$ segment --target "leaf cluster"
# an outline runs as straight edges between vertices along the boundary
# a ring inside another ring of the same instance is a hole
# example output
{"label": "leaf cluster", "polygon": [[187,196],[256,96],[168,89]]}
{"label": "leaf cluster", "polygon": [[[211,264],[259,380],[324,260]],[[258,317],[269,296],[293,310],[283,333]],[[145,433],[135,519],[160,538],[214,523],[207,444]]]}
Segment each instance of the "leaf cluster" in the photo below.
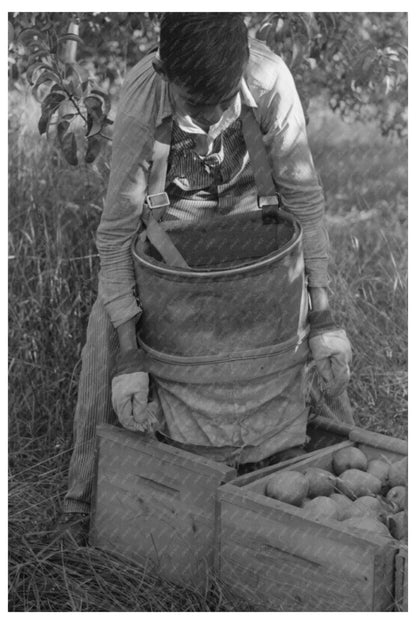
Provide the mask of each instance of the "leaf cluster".
{"label": "leaf cluster", "polygon": [[68,60],[69,46],[84,45],[82,40],[74,31],[58,35],[54,24],[49,23],[41,29],[33,27],[22,28],[15,40],[17,53],[26,58],[26,79],[31,86],[32,94],[41,106],[41,114],[38,124],[39,134],[55,137],[68,163],[72,165],[77,165],[81,156],[86,163],[92,163],[97,157],[104,142],[110,138],[106,133],[106,128],[113,123],[109,116],[111,105],[110,96],[97,86],[87,70],[73,60]]}
{"label": "leaf cluster", "polygon": [[293,74],[306,113],[310,98],[326,92],[329,106],[336,111],[347,121],[377,119],[383,134],[395,133],[402,137],[407,131],[407,91],[408,83],[407,17],[405,13],[287,13],[264,14],[259,21],[258,14],[252,14],[251,25],[256,37],[264,41],[268,46],[285,60]]}

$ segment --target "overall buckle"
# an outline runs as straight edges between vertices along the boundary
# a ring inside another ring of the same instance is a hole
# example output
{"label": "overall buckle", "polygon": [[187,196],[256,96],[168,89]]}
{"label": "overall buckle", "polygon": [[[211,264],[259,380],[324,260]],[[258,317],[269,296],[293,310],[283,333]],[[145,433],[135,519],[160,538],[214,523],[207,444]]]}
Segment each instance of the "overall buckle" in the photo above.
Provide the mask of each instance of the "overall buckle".
{"label": "overall buckle", "polygon": [[156,221],[160,221],[163,217],[167,209],[170,205],[169,197],[165,191],[164,192],[146,195],[145,200],[145,204],[148,210],[149,210]]}
{"label": "overall buckle", "polygon": [[259,207],[262,211],[262,219],[265,224],[269,224],[278,221],[280,210],[280,205],[279,198],[276,194],[271,196],[258,196],[257,201]]}

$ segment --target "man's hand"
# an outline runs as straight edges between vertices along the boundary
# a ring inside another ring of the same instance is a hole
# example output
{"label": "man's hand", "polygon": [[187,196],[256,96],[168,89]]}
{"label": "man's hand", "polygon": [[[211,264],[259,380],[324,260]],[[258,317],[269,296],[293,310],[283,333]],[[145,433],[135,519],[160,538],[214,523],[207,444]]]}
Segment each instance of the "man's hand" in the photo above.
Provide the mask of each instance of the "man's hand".
{"label": "man's hand", "polygon": [[146,433],[153,433],[157,428],[159,424],[157,417],[160,407],[156,401],[148,403],[149,377],[147,373],[143,372],[131,372],[119,374],[115,376],[112,381],[112,404],[122,426],[131,431],[140,431]]}
{"label": "man's hand", "polygon": [[148,403],[149,381],[149,376],[144,370],[145,364],[143,352],[137,348],[135,323],[133,318],[117,328],[120,349],[112,379],[112,404],[122,426],[132,431],[139,431],[152,434],[160,424],[158,418],[163,414],[158,400]]}
{"label": "man's hand", "polygon": [[328,293],[326,287],[315,287],[309,289],[311,308],[308,319],[310,325],[309,346],[318,371],[325,384],[324,392],[329,396],[335,397],[341,394],[347,387],[350,377],[350,365],[352,358],[351,346],[344,330],[338,328],[334,322],[330,311]]}
{"label": "man's hand", "polygon": [[309,338],[309,346],[318,371],[325,383],[325,387],[324,392],[332,397],[340,395],[347,387],[350,377],[350,369],[349,365],[352,358],[351,346],[344,330],[340,329],[328,329],[316,334]]}

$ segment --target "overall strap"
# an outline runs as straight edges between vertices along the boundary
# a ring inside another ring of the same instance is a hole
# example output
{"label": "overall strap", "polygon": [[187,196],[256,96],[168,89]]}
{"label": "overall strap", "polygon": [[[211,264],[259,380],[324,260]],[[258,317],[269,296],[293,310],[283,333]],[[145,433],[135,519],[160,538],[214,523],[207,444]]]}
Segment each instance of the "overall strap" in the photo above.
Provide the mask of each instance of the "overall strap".
{"label": "overall strap", "polygon": [[272,176],[269,158],[263,141],[263,137],[253,111],[252,107],[243,104],[241,114],[243,134],[252,164],[254,176],[259,198],[259,207],[270,205],[277,205],[278,201],[275,184]]}
{"label": "overall strap", "polygon": [[[148,191],[143,209],[142,220],[146,227],[146,236],[168,265],[186,268],[190,267],[172,242],[168,234],[159,223],[170,204],[168,196],[165,191],[166,177],[171,140],[172,128],[172,120],[168,117],[157,129],[153,149],[152,167],[149,174]],[[255,181],[258,192],[258,198],[259,206],[263,211],[265,217],[270,210],[275,213],[279,203],[276,188],[272,177],[269,159],[258,123],[251,108],[243,104],[241,114],[243,134],[252,164]]]}
{"label": "overall strap", "polygon": [[168,265],[185,268],[189,268],[189,266],[159,222],[163,217],[170,204],[168,195],[165,191],[166,178],[171,139],[172,127],[172,120],[167,118],[157,129],[153,149],[152,166],[149,174],[148,187],[148,192],[146,196],[142,214],[142,221],[146,227],[145,232],[146,236]]}

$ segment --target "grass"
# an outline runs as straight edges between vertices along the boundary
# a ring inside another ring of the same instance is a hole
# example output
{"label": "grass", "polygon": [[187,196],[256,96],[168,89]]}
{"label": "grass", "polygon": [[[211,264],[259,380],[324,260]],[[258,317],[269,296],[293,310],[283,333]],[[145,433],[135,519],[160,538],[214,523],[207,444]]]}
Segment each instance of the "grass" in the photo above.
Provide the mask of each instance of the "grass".
{"label": "grass", "polygon": [[[47,527],[58,512],[65,489],[71,446],[72,416],[75,404],[81,353],[89,311],[96,293],[98,260],[93,237],[99,221],[108,174],[108,151],[95,166],[71,168],[53,147],[37,135],[38,107],[23,93],[10,93],[9,132],[10,155],[9,162],[9,467],[9,611],[237,611],[250,609],[227,593],[217,582],[202,595],[157,579],[138,566],[93,549],[60,548],[47,542]],[[352,342],[354,354],[350,395],[358,423],[363,427],[403,438],[407,436],[407,189],[405,146],[379,137],[376,130],[368,126],[347,127],[336,118],[317,109],[311,114],[310,137],[315,160],[328,196],[328,226],[331,242],[331,297],[337,320],[345,327]]]}
{"label": "grass", "polygon": [[317,114],[310,129],[311,145],[327,196],[327,221],[331,247],[330,265],[331,287],[331,300],[337,320],[347,331],[353,347],[352,377],[349,391],[357,421],[362,427],[403,438],[407,436],[407,166],[405,146],[397,141],[378,136],[376,129],[358,124],[347,126],[331,115]]}

